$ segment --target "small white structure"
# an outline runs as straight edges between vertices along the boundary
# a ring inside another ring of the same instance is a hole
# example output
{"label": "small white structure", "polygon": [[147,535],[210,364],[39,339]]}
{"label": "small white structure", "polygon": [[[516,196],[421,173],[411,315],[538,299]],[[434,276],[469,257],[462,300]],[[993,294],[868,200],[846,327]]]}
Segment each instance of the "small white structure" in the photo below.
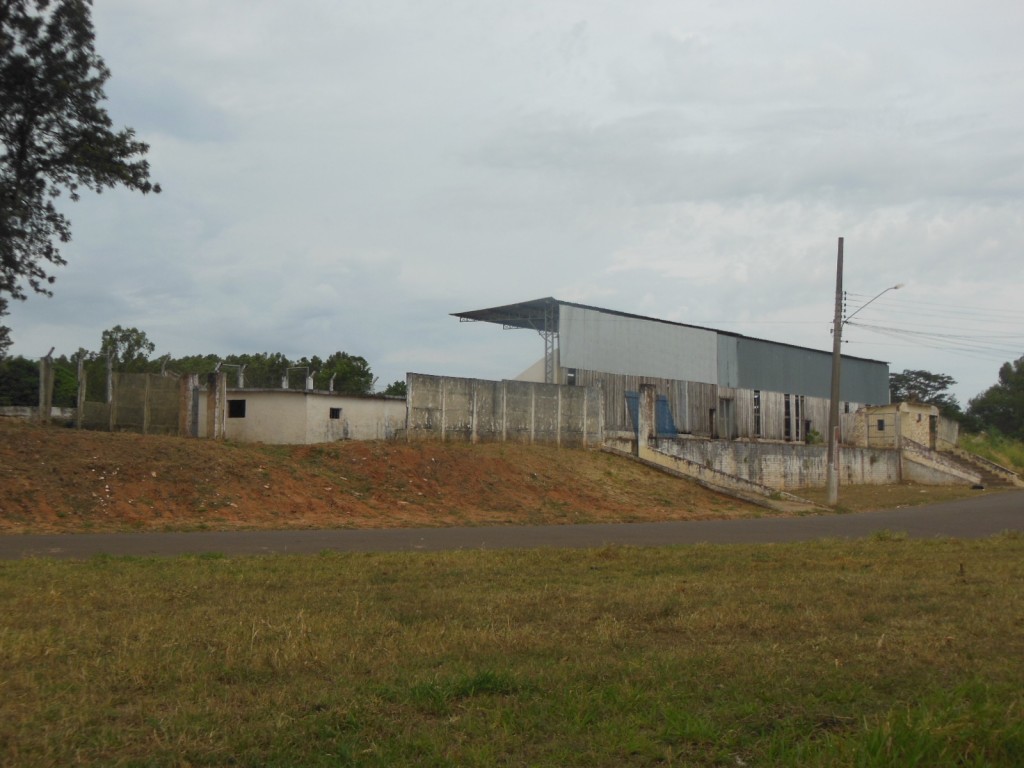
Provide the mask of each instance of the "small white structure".
{"label": "small white structure", "polygon": [[[241,442],[261,442],[271,444],[315,444],[349,439],[360,440],[389,439],[406,426],[406,399],[378,395],[358,396],[306,390],[268,389],[227,389],[223,416],[224,438]],[[208,434],[206,427],[206,409],[200,409],[199,434]]]}

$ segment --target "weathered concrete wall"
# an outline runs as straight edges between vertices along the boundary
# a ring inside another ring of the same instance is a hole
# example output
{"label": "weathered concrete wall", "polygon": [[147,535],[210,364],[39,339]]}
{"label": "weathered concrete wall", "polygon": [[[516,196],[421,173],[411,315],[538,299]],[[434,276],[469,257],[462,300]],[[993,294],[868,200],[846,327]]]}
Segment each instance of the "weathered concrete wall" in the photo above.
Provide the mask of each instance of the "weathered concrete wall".
{"label": "weathered concrete wall", "polygon": [[409,373],[407,377],[408,422],[407,431],[409,439],[433,439],[478,442],[505,441],[587,447],[599,447],[603,436],[601,389],[594,387],[583,387],[507,380],[497,381],[437,376]]}
{"label": "weathered concrete wall", "polygon": [[[391,439],[406,426],[406,400],[380,396],[342,396],[311,392],[306,399],[307,410],[306,415],[307,424],[306,437],[308,443],[329,442],[345,439],[358,440],[378,440]],[[336,419],[330,417],[331,409],[341,410]]]}
{"label": "weathered concrete wall", "polygon": [[[678,456],[723,473],[781,490],[792,490],[825,486],[827,469],[827,447],[820,445],[682,439],[674,440],[660,439],[654,442],[657,450],[670,455]],[[895,451],[844,447],[840,451],[840,482],[847,484],[883,484],[899,482],[899,458]]]}
{"label": "weathered concrete wall", "polygon": [[[241,442],[262,442],[272,444],[306,444],[306,405],[303,390],[277,390],[227,390],[225,410],[226,414],[224,435],[226,439]],[[237,415],[244,403],[244,416]]]}
{"label": "weathered concrete wall", "polygon": [[[39,409],[35,406],[0,406],[0,418],[13,418],[25,420],[37,420],[39,417]],[[51,406],[50,411],[50,420],[55,421],[61,421],[65,422],[74,420],[76,415],[76,409]]]}
{"label": "weathered concrete wall", "polygon": [[113,373],[111,377],[111,402],[88,401],[83,387],[85,378],[80,379],[78,426],[89,429],[134,431],[146,434],[178,434],[181,385],[179,377],[156,374]]}
{"label": "weathered concrete wall", "polygon": [[[261,442],[269,444],[314,444],[348,439],[359,440],[390,439],[404,428],[406,419],[406,402],[401,399],[378,396],[364,397],[314,391],[273,389],[228,389],[226,393],[224,434],[227,439],[243,442]],[[205,409],[200,410],[199,434],[207,434],[206,423],[208,416]],[[242,411],[240,401],[244,401],[244,417]],[[236,401],[233,412],[231,401]]]}

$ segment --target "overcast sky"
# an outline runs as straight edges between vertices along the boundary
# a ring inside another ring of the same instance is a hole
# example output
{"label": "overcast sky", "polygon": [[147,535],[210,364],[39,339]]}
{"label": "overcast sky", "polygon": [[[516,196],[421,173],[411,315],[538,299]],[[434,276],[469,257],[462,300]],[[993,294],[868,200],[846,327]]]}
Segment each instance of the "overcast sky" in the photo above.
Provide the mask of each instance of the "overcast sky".
{"label": "overcast sky", "polygon": [[149,143],[153,178],[165,188],[159,196],[114,191],[67,206],[74,230],[51,299],[35,296],[12,305],[13,353],[34,357],[99,348],[101,331],[118,324],[143,329],[162,355],[280,351],[293,358],[341,350],[366,357],[382,386],[410,371],[491,378],[513,377],[543,355],[543,341],[535,333],[460,322],[448,314],[546,296],[829,350],[838,236],[844,236],[849,313],[890,285],[905,283],[864,309],[845,330],[844,353],[888,361],[893,371],[921,368],[951,374],[962,403],[995,382],[1000,364],[1024,352],[1024,2],[896,2],[695,2],[688,0],[94,0],[97,47],[114,74],[106,89],[111,117]]}

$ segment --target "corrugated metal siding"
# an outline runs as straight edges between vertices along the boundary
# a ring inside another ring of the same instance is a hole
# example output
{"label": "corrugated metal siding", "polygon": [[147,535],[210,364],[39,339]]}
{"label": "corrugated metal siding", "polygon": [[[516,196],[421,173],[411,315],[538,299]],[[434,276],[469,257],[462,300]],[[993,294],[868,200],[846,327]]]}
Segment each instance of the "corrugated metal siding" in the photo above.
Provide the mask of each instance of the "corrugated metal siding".
{"label": "corrugated metal siding", "polygon": [[673,325],[652,320],[624,317],[574,306],[560,305],[559,322],[560,363],[562,367],[602,371],[615,374],[714,383],[718,382],[718,340],[714,331]]}
{"label": "corrugated metal siding", "polygon": [[[763,391],[783,392],[828,398],[831,392],[831,353],[798,348],[755,339],[737,338],[739,369],[737,386],[747,389],[759,389]],[[845,400],[883,404],[888,402],[888,365],[884,363],[842,357],[841,393]]]}
{"label": "corrugated metal siding", "polygon": [[736,337],[718,334],[718,377],[717,382],[720,386],[735,387],[740,386],[739,373],[739,351]]}

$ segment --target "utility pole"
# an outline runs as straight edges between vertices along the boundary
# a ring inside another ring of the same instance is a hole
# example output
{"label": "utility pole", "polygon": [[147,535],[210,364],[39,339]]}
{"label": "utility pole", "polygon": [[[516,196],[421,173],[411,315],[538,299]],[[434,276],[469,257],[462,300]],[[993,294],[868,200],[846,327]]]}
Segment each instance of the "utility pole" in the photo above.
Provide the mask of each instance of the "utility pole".
{"label": "utility pole", "polygon": [[839,411],[841,368],[842,297],[843,263],[843,237],[839,237],[838,244],[835,308],[833,330],[833,350],[828,438],[827,503],[831,506],[837,505],[839,480],[838,465],[839,437]]}

